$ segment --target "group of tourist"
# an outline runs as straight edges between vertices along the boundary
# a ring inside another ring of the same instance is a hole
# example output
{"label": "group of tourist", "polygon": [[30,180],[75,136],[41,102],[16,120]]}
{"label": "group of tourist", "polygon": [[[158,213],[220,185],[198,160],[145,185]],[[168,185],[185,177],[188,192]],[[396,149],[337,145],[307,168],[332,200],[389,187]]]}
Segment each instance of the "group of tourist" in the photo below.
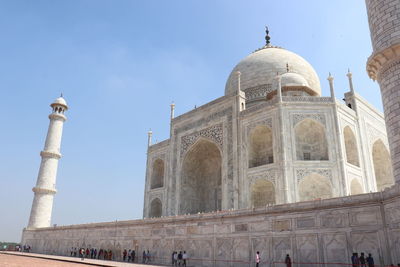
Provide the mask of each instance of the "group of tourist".
{"label": "group of tourist", "polygon": [[172,254],[172,265],[175,266],[186,266],[188,258],[188,253],[187,255],[186,251],[180,251],[179,253],[176,251],[175,250]]}
{"label": "group of tourist", "polygon": [[142,263],[149,263],[151,260],[151,255],[149,250],[148,249],[146,253],[145,249],[142,254]]}
{"label": "group of tourist", "polygon": [[70,251],[70,256],[73,257],[79,257],[83,259],[86,258],[96,259],[111,260],[113,259],[113,252],[110,250],[102,249],[98,250],[95,248],[90,248],[92,249],[86,248],[80,248],[72,247]]}
{"label": "group of tourist", "polygon": [[124,249],[122,253],[122,258],[125,263],[125,261],[130,262],[135,262],[136,253],[135,250],[128,249],[130,250]]}
{"label": "group of tourist", "polygon": [[359,255],[361,256],[358,256],[358,253],[353,253],[352,257],[351,258],[352,266],[355,267],[355,266],[359,267],[374,267],[374,260],[370,252],[368,255],[368,257],[365,257],[365,255],[363,252]]}

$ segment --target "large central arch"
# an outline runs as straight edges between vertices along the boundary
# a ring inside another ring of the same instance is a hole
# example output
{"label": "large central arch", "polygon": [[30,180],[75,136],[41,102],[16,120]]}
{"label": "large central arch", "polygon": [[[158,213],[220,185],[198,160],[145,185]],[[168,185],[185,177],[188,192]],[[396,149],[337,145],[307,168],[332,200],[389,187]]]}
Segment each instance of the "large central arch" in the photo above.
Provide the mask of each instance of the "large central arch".
{"label": "large central arch", "polygon": [[221,208],[221,201],[222,197],[221,186],[221,171],[222,159],[220,151],[216,144],[210,141],[203,139],[199,139],[191,148],[187,153],[182,164],[181,175],[180,194],[180,214],[204,212],[208,212],[222,209]]}

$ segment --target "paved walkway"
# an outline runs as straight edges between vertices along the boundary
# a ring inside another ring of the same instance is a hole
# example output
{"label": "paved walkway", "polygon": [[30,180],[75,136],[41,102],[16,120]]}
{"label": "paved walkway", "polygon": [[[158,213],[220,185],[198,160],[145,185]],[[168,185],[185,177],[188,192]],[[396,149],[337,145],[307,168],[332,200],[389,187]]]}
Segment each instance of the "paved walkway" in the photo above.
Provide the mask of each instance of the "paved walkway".
{"label": "paved walkway", "polygon": [[161,266],[159,265],[155,265],[128,263],[121,262],[109,261],[90,259],[84,259],[83,262],[80,258],[72,257],[58,256],[41,254],[18,252],[10,252],[2,251],[0,254],[0,266],[9,267],[27,267],[25,266],[34,267],[87,267],[91,266],[106,267],[152,267]]}

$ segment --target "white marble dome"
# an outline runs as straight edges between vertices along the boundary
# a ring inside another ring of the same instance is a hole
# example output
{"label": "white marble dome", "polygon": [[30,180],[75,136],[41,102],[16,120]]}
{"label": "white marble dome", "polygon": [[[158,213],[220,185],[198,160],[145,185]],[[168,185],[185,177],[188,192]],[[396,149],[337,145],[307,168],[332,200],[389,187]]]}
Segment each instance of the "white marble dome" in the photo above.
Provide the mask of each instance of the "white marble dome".
{"label": "white marble dome", "polygon": [[59,98],[55,99],[51,105],[51,106],[56,105],[61,105],[67,108],[68,108],[67,103],[63,97],[57,97]]}
{"label": "white marble dome", "polygon": [[284,87],[309,87],[309,85],[306,79],[301,75],[297,73],[288,72],[281,75],[281,86]]}
{"label": "white marble dome", "polygon": [[287,73],[287,63],[289,67],[289,74],[285,76],[288,83],[290,82],[299,83],[309,88],[309,92],[313,95],[320,96],[321,92],[320,82],[317,74],[312,66],[304,59],[295,53],[279,47],[270,46],[266,46],[249,55],[238,63],[231,73],[227,81],[225,89],[225,95],[235,94],[237,91],[237,71],[241,73],[240,77],[241,81],[241,90],[246,92],[246,97],[249,90],[256,90],[260,91],[259,87],[264,87],[266,91],[265,95],[276,89],[274,80],[276,77],[277,73],[282,74]]}

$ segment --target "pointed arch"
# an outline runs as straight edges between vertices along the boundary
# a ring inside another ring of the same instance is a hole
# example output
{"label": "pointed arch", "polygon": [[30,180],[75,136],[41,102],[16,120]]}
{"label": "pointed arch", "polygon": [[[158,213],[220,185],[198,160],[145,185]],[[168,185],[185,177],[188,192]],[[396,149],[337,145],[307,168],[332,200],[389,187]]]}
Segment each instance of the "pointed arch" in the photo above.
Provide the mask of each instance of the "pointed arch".
{"label": "pointed arch", "polygon": [[298,123],[295,127],[294,131],[295,135],[296,149],[296,156],[297,160],[329,160],[328,151],[328,145],[326,137],[325,128],[322,124],[314,120],[307,118]]}
{"label": "pointed arch", "polygon": [[161,159],[156,159],[153,163],[152,167],[151,184],[151,189],[153,189],[163,187],[164,181],[164,161]]}
{"label": "pointed arch", "polygon": [[327,178],[316,173],[312,173],[301,179],[298,185],[299,196],[299,200],[302,201],[331,198],[332,196],[332,186],[330,182]]}
{"label": "pointed arch", "polygon": [[364,192],[364,191],[361,184],[358,180],[354,178],[355,179],[352,179],[350,186],[350,191],[351,195],[363,194]]}
{"label": "pointed arch", "polygon": [[347,162],[351,164],[359,167],[360,166],[359,159],[357,144],[357,142],[354,134],[352,130],[349,126],[346,126],[343,132],[345,145],[346,155]]}
{"label": "pointed arch", "polygon": [[156,198],[151,201],[150,208],[149,216],[150,218],[155,217],[161,217],[162,215],[162,203],[160,199],[158,198]]}
{"label": "pointed arch", "polygon": [[221,187],[222,181],[221,167],[222,165],[222,158],[221,153],[218,147],[215,143],[204,138],[200,138],[195,144],[193,144],[185,156],[182,163],[181,172],[180,197],[180,214],[216,211],[221,209],[222,195]]}
{"label": "pointed arch", "polygon": [[270,163],[273,163],[273,136],[272,132],[270,128],[264,125],[259,125],[252,130],[250,135],[249,146],[249,168],[255,167],[263,165]]}
{"label": "pointed arch", "polygon": [[275,188],[273,183],[269,181],[265,180],[259,179],[252,185],[251,190],[251,206],[256,208],[260,207],[264,207],[269,204],[275,204]]}
{"label": "pointed arch", "polygon": [[387,187],[394,185],[394,180],[391,162],[390,154],[386,147],[382,141],[382,140],[378,139],[378,140],[374,142],[372,149],[372,156],[376,182],[377,187],[377,191],[380,191]]}

